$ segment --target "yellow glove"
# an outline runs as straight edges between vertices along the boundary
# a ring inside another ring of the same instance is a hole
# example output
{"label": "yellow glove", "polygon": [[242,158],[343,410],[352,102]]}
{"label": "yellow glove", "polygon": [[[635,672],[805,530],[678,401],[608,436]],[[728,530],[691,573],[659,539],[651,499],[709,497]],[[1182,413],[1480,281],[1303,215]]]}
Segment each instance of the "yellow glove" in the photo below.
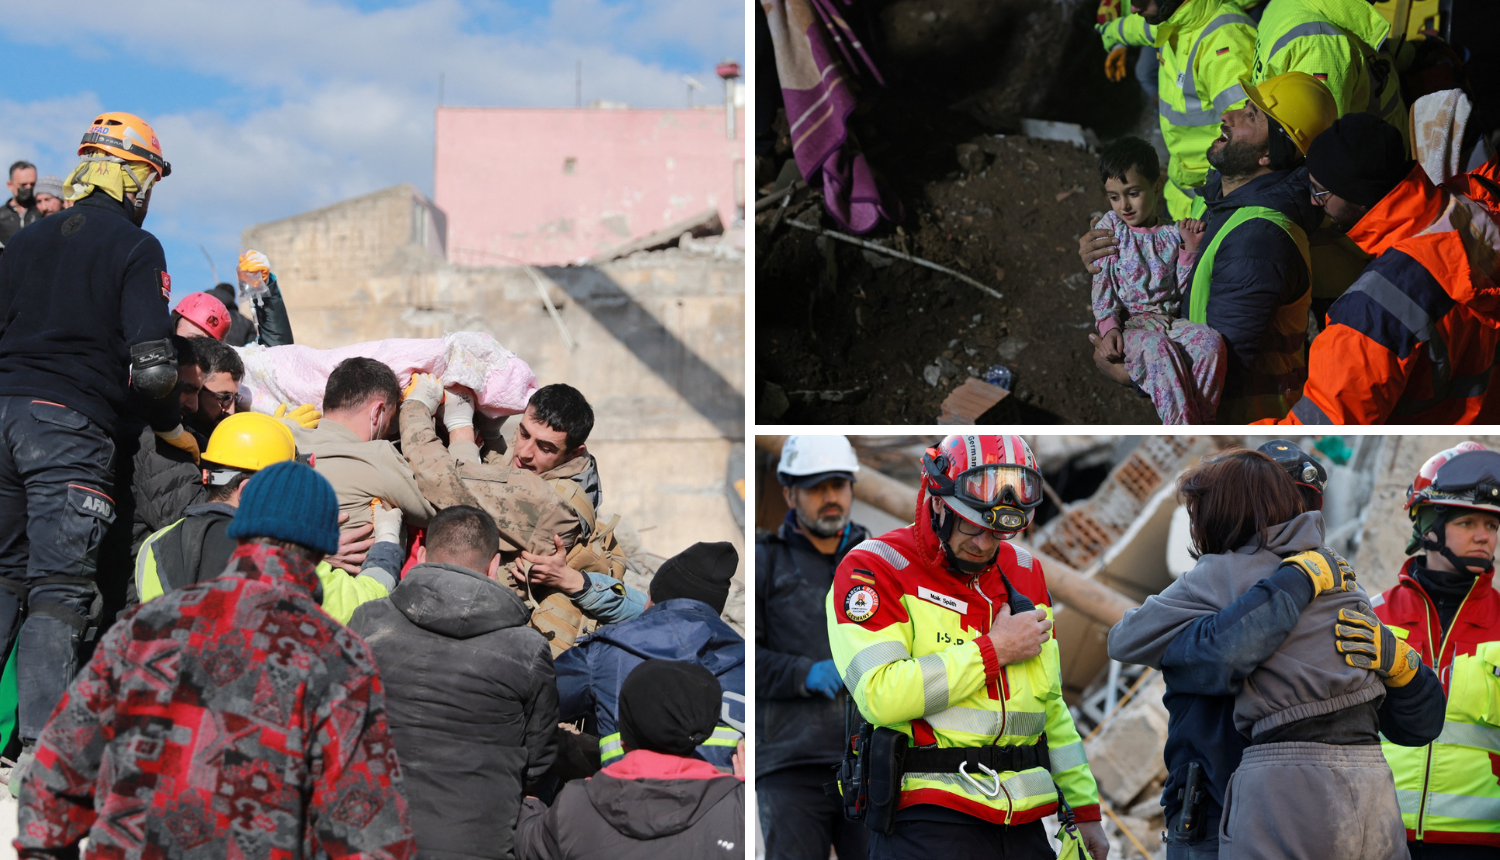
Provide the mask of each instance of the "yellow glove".
{"label": "yellow glove", "polygon": [[246,250],[239,259],[238,269],[242,272],[258,272],[269,275],[270,271],[269,260],[263,253],[252,250]]}
{"label": "yellow glove", "polygon": [[196,438],[180,424],[172,431],[154,431],[156,436],[170,445],[190,455],[195,463],[200,463],[200,451]]}
{"label": "yellow glove", "polygon": [[1311,582],[1314,590],[1314,597],[1330,591],[1352,591],[1356,589],[1355,573],[1351,566],[1335,552],[1327,548],[1319,549],[1296,554],[1283,559],[1282,566],[1293,565],[1307,576]]}
{"label": "yellow glove", "polygon": [[1119,82],[1124,80],[1127,74],[1126,53],[1126,46],[1120,45],[1111,50],[1106,59],[1105,68],[1106,78],[1112,82]]}
{"label": "yellow glove", "polygon": [[1337,650],[1345,656],[1346,663],[1353,667],[1368,669],[1377,673],[1387,687],[1403,687],[1414,678],[1422,664],[1418,653],[1395,635],[1371,613],[1358,610],[1341,609],[1335,628]]}
{"label": "yellow glove", "polygon": [[289,404],[282,403],[273,413],[273,417],[291,420],[305,429],[311,430],[317,428],[323,414],[310,404],[304,404],[289,411]]}

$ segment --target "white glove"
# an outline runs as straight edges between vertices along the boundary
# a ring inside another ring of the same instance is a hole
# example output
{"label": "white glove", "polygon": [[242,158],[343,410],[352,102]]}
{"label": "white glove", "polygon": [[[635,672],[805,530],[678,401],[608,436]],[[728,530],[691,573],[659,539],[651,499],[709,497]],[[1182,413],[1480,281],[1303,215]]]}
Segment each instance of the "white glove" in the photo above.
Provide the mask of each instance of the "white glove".
{"label": "white glove", "polygon": [[435,414],[438,406],[444,398],[444,392],[441,384],[437,377],[431,374],[418,373],[413,375],[410,383],[404,393],[404,399],[414,400],[423,403],[427,408],[429,414]]}
{"label": "white glove", "polygon": [[443,422],[450,433],[457,429],[474,427],[474,406],[467,396],[456,389],[449,389],[444,400],[443,411]]}
{"label": "white glove", "polygon": [[376,542],[387,542],[400,543],[400,533],[403,521],[403,511],[399,508],[389,508],[385,506],[382,500],[378,498],[372,501],[371,509],[373,524],[373,536]]}

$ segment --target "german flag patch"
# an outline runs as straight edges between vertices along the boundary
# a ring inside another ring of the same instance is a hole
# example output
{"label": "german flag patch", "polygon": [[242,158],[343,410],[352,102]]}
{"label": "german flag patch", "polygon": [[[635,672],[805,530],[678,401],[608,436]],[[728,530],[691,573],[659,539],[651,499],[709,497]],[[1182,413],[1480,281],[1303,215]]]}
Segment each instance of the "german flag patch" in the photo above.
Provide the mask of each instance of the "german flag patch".
{"label": "german flag patch", "polygon": [[1214,55],[1221,56],[1229,52],[1230,48],[1228,47],[1217,49]]}
{"label": "german flag patch", "polygon": [[876,585],[876,580],[872,572],[865,570],[856,568],[850,573],[850,578],[856,581],[871,585]]}
{"label": "german flag patch", "polygon": [[1328,73],[1314,73],[1313,76],[1316,79],[1325,82],[1328,80]]}

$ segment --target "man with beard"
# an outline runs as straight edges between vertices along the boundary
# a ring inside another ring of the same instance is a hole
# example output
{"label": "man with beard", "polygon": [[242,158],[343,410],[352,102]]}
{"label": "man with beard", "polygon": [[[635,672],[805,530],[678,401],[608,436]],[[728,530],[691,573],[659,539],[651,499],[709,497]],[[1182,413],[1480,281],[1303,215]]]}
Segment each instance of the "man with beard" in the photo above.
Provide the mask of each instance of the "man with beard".
{"label": "man with beard", "polygon": [[34,165],[25,161],[18,161],[11,165],[8,176],[7,187],[12,195],[0,209],[0,247],[9,244],[13,236],[23,228],[42,217],[42,213],[38,210],[35,195],[35,187],[37,180],[37,171]]}
{"label": "man with beard", "polygon": [[1183,314],[1192,322],[1206,324],[1224,336],[1229,358],[1218,416],[1219,423],[1241,423],[1284,416],[1301,395],[1306,376],[1305,343],[1310,295],[1310,261],[1307,234],[1317,227],[1322,215],[1308,197],[1306,171],[1301,165],[1308,146],[1337,116],[1332,96],[1319,81],[1301,72],[1289,72],[1255,86],[1242,79],[1249,102],[1241,108],[1224,112],[1220,137],[1209,147],[1208,159],[1213,168],[1201,194],[1202,244],[1190,282],[1184,285]]}
{"label": "man with beard", "polygon": [[237,411],[239,385],[245,371],[243,362],[235,349],[212,337],[193,338],[193,346],[203,368],[202,387],[198,399],[198,410],[187,417],[189,426],[205,444],[220,421]]}
{"label": "man with beard", "polygon": [[1054,858],[1042,820],[1057,811],[1073,839],[1079,832],[1093,860],[1106,860],[1109,849],[1102,827],[1097,785],[1088,765],[1081,739],[1062,696],[1058,645],[1051,635],[1051,599],[1040,563],[1009,540],[1026,528],[1043,498],[1042,480],[1029,447],[1018,435],[952,435],[926,451],[913,524],[855,546],[839,565],[825,607],[832,656],[848,691],[871,728],[859,768],[868,776],[864,823],[872,830],[870,860],[942,857]]}
{"label": "man with beard", "polygon": [[848,551],[869,537],[865,528],[851,521],[852,485],[860,466],[852,446],[844,436],[792,435],[784,442],[777,473],[789,511],[777,532],[757,537],[755,565],[756,584],[757,722],[756,789],[767,856],[791,860],[826,860],[832,846],[839,857],[864,858],[869,833],[856,823],[845,821],[839,801],[824,794],[823,787],[842,753],[846,694],[829,649],[823,598],[832,586],[835,569]]}
{"label": "man with beard", "polygon": [[1500,185],[1500,160],[1493,159],[1475,171],[1435,187],[1420,164],[1408,158],[1398,130],[1371,114],[1351,114],[1340,119],[1314,141],[1307,160],[1313,202],[1322,207],[1335,227],[1375,258],[1350,288],[1330,307],[1325,331],[1313,342],[1305,396],[1282,423],[1492,423],[1500,419],[1500,385],[1495,384],[1496,357],[1500,347],[1500,310],[1495,291],[1500,279]]}

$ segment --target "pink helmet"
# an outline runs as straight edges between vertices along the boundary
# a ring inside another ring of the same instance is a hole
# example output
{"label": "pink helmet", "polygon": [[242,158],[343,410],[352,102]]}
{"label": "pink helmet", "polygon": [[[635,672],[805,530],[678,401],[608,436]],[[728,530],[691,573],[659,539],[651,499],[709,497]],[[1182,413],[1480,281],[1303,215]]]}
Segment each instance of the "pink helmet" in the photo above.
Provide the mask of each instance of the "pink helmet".
{"label": "pink helmet", "polygon": [[184,297],[176,308],[176,313],[208,332],[214,339],[222,341],[230,329],[230,318],[227,308],[220,300],[204,292],[194,292]]}

